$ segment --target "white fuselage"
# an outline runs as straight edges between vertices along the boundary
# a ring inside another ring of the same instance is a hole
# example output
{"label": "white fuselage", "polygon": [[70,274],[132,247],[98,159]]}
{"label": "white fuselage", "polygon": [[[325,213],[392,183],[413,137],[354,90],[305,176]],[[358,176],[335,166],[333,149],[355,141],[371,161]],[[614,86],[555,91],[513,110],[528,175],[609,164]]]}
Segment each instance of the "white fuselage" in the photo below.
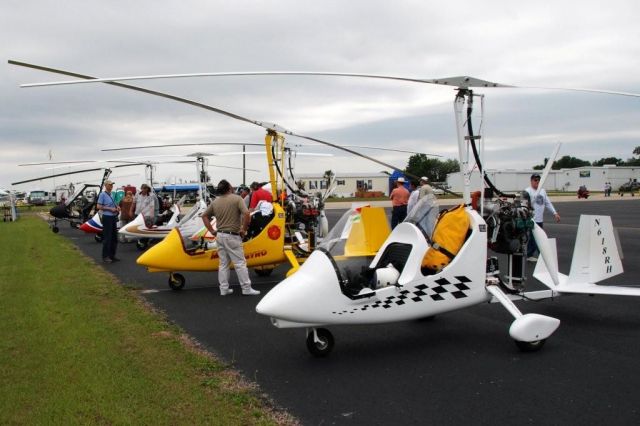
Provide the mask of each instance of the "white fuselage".
{"label": "white fuselage", "polygon": [[424,317],[462,308],[487,301],[491,298],[485,287],[487,243],[485,222],[475,211],[467,210],[470,220],[471,233],[459,253],[441,272],[431,275],[423,275],[421,268],[422,260],[429,246],[419,229],[411,223],[403,223],[396,227],[380,249],[369,267],[375,268],[387,246],[394,243],[411,244],[411,250],[402,270],[397,284],[373,290],[365,288],[354,299],[343,292],[331,257],[325,252],[315,251],[296,273],[279,284],[264,297],[256,308],[257,312],[272,317],[273,324],[279,327],[301,327],[334,324],[361,324],[400,321]]}

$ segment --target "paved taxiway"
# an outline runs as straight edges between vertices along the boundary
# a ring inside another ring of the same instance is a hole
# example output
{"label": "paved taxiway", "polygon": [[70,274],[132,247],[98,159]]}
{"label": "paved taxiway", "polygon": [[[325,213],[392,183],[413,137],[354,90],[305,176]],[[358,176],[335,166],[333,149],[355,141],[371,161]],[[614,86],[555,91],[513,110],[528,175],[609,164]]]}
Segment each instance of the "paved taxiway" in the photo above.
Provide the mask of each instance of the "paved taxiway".
{"label": "paved taxiway", "polygon": [[[186,273],[187,281],[184,291],[168,290],[166,274],[150,274],[134,263],[138,253],[134,244],[121,244],[117,250],[122,262],[104,266],[126,285],[145,290],[144,297],[167,314],[168,318],[259,385],[263,391],[307,425],[348,424],[370,425],[379,424],[640,424],[640,298],[612,296],[569,296],[538,302],[517,302],[523,312],[534,312],[559,318],[562,324],[539,353],[520,353],[507,333],[512,317],[498,304],[487,304],[438,316],[433,321],[417,321],[369,326],[329,326],[336,340],[334,351],[327,359],[315,359],[306,351],[304,330],[281,330],[271,326],[268,319],[254,313],[259,297],[219,296],[215,273]],[[640,200],[622,200],[612,197],[612,201],[554,202],[562,217],[562,223],[544,223],[547,234],[558,239],[560,270],[568,273],[579,214],[610,214],[618,231],[624,253],[625,274],[611,279],[611,283],[640,284]],[[101,246],[88,236],[64,226],[60,233],[71,239],[90,257],[99,261]],[[280,266],[269,278],[252,277],[255,287],[265,293],[282,278],[286,269]],[[334,223],[342,210],[330,210],[329,221]]]}

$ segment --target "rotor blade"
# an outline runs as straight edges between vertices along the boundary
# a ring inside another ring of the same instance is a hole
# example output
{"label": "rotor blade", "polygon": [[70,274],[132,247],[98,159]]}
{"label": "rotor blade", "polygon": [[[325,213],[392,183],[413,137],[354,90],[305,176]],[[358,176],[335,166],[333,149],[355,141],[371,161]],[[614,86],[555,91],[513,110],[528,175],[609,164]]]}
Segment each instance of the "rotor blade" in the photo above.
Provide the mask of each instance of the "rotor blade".
{"label": "rotor blade", "polygon": [[[99,168],[87,169],[69,172],[51,175],[45,176],[40,177],[22,181],[12,183],[12,185],[16,185],[24,183],[27,183],[35,181],[48,179],[57,177],[94,171],[105,170],[104,166]],[[116,165],[112,168],[128,167],[133,166],[145,165],[145,163],[133,163],[129,164]]]}
{"label": "rotor blade", "polygon": [[[129,89],[165,98],[184,103],[214,112],[242,121],[256,125],[266,129],[284,134],[298,137],[329,146],[369,160],[385,167],[404,173],[403,169],[397,167],[352,150],[348,148],[344,148],[338,145],[318,139],[302,135],[297,134],[287,130],[276,124],[263,122],[249,119],[233,113],[217,108],[198,102],[165,93],[126,84],[114,82],[104,82],[107,84]],[[86,79],[94,79],[94,77],[37,65],[17,61],[9,60],[9,64],[60,74]],[[405,174],[418,180],[420,177],[411,174]]]}
{"label": "rotor blade", "polygon": [[[244,170],[256,172],[260,172],[260,170],[239,167],[225,166],[212,164],[208,164],[208,167],[226,168],[231,169]],[[169,161],[163,163],[165,164],[194,164],[194,160],[179,160],[175,161]]]}
{"label": "rotor blade", "polygon": [[88,169],[77,171],[58,174],[45,176],[31,179],[17,182],[13,182],[12,185],[16,185],[26,183],[53,178],[61,176],[63,176],[82,173],[86,172],[90,172],[94,171],[103,170],[103,168],[94,168],[92,169]]}
{"label": "rotor blade", "polygon": [[113,151],[126,150],[141,149],[154,148],[177,147],[184,146],[217,145],[227,145],[260,146],[264,146],[264,144],[256,143],[184,143],[182,144],[176,144],[156,145],[152,145],[132,147],[125,147],[117,148],[103,149],[100,151]]}
{"label": "rotor blade", "polygon": [[[239,120],[254,124],[267,129],[272,129],[261,122],[256,121],[213,107],[194,101],[164,93],[126,84],[114,82],[104,82],[107,84],[157,96],[166,98],[215,112]],[[93,80],[95,77],[56,69],[17,61],[9,60],[8,63],[10,64],[39,70],[54,73],[76,77],[88,80]]]}
{"label": "rotor blade", "polygon": [[[326,72],[300,71],[270,71],[258,72],[250,71],[248,72],[222,72],[175,74],[154,75],[140,76],[130,76],[103,78],[93,78],[82,80],[75,80],[51,82],[26,84],[20,86],[25,88],[32,87],[78,84],[86,83],[128,81],[135,80],[168,79],[204,77],[254,76],[285,75],[348,77],[378,79],[403,81],[417,83],[443,85],[462,88],[477,87],[513,87],[466,76],[461,76],[436,79],[426,79],[409,77],[356,73]],[[16,62],[10,60],[9,63]]]}
{"label": "rotor blade", "polygon": [[79,160],[75,161],[69,161],[49,162],[27,163],[22,164],[18,164],[18,166],[25,166],[44,165],[65,164],[70,164],[87,163],[96,162],[99,160]]}
{"label": "rotor blade", "polygon": [[[419,78],[358,73],[326,72],[302,71],[267,71],[261,72],[249,71],[247,72],[218,72],[152,75],[140,76],[129,76],[105,78],[94,78],[90,79],[24,84],[20,86],[24,88],[33,87],[79,84],[102,82],[109,83],[120,81],[187,78],[204,77],[256,76],[276,76],[280,75],[289,76],[293,75],[310,76],[351,77],[402,81],[415,83],[441,85],[449,86],[461,89],[489,87],[502,88],[510,88],[556,90],[576,91],[581,92],[627,96],[640,97],[640,94],[635,93],[596,89],[552,87],[520,86],[498,83],[468,76],[458,76],[434,79]],[[9,63],[15,63],[11,59]]]}

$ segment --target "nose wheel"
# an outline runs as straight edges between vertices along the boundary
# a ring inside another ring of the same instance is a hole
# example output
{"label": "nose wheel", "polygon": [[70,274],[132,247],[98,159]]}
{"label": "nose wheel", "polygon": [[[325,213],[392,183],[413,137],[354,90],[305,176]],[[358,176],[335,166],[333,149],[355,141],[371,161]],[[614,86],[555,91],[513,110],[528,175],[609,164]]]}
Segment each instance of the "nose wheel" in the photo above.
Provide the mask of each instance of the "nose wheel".
{"label": "nose wheel", "polygon": [[169,286],[172,290],[180,290],[185,286],[185,282],[186,280],[184,276],[182,274],[178,273],[170,273],[168,282]]}
{"label": "nose wheel", "polygon": [[317,357],[325,357],[330,353],[334,345],[334,338],[329,330],[322,328],[314,328],[307,332],[306,346],[311,354]]}
{"label": "nose wheel", "polygon": [[518,348],[523,352],[535,352],[541,349],[546,341],[546,339],[541,339],[543,340],[539,340],[531,342],[527,342],[515,340],[514,341]]}

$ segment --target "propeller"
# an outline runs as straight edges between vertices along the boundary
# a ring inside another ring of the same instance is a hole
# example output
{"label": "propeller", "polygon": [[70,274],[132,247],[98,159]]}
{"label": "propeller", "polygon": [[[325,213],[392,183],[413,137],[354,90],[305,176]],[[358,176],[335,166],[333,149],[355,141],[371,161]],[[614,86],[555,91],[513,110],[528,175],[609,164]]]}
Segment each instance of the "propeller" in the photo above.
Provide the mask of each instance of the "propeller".
{"label": "propeller", "polygon": [[[532,233],[544,262],[555,285],[559,285],[559,275],[557,257],[552,249],[548,236],[540,226],[534,223],[534,228]],[[540,179],[537,189],[531,202],[533,204],[536,200],[541,190],[561,147],[561,143],[559,142],[554,149],[546,164]]]}

